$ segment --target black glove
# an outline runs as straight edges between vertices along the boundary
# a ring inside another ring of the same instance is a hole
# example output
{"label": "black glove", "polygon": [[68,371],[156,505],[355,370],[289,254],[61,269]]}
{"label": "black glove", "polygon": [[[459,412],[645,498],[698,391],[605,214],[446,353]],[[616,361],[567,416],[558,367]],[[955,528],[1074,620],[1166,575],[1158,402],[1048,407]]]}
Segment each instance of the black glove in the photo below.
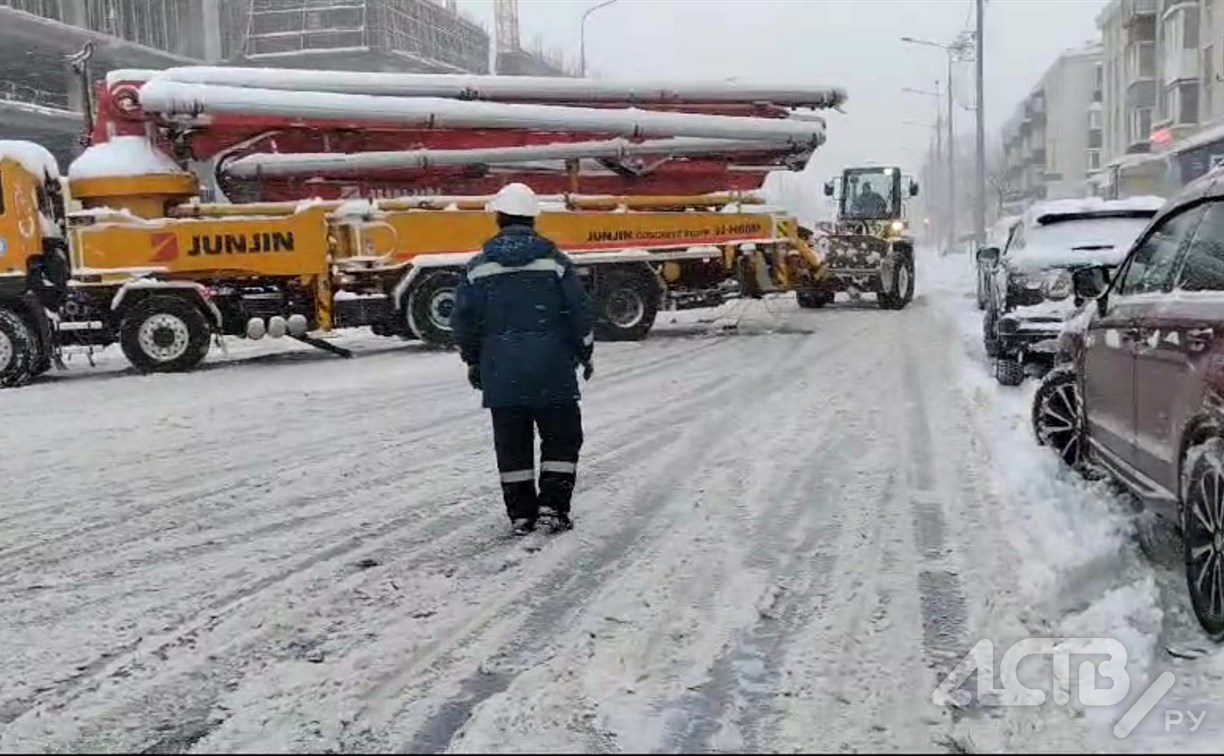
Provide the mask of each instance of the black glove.
{"label": "black glove", "polygon": [[589,381],[594,373],[593,361],[591,359],[587,359],[582,364],[584,381]]}
{"label": "black glove", "polygon": [[468,381],[472,388],[478,390],[482,390],[482,383],[479,364],[468,364],[467,375]]}

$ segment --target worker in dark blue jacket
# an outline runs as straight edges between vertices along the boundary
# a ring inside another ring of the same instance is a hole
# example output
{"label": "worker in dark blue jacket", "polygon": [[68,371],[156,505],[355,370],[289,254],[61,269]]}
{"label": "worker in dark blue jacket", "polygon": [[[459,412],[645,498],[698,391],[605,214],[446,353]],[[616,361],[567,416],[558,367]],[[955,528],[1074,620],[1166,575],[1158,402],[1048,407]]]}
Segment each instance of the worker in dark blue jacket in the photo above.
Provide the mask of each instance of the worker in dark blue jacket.
{"label": "worker in dark blue jacket", "polygon": [[[576,373],[581,365],[586,380],[593,374],[592,316],[588,296],[570,260],[550,241],[537,233],[533,224],[540,211],[537,197],[529,187],[516,183],[505,186],[488,206],[496,213],[500,230],[468,265],[457,292],[452,324],[462,358],[467,365],[470,384],[483,392],[483,406],[491,410],[496,455],[507,512],[517,536],[533,531],[538,521],[552,530],[571,529],[570,505],[583,433],[579,404],[580,394]],[[535,463],[535,430],[541,437],[541,457],[537,490]]]}

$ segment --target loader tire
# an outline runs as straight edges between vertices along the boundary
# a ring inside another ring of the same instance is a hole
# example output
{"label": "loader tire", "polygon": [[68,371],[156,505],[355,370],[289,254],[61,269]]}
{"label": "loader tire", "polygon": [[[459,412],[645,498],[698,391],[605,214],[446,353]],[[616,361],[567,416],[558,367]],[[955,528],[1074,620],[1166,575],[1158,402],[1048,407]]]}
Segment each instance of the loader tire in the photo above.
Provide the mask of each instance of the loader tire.
{"label": "loader tire", "polygon": [[38,360],[37,349],[38,339],[25,320],[11,310],[0,308],[0,388],[10,388],[24,385],[32,379],[35,365]]}
{"label": "loader tire", "polygon": [[207,317],[195,303],[184,297],[175,295],[154,294],[131,306],[123,315],[120,328],[120,341],[123,352],[133,366],[142,373],[186,372],[198,366],[209,352],[211,329]]}
{"label": "loader tire", "polygon": [[908,255],[894,252],[891,280],[884,282],[880,293],[877,298],[881,309],[901,310],[912,301],[914,292],[914,266],[912,258]]}
{"label": "loader tire", "polygon": [[437,269],[425,273],[409,293],[405,309],[408,319],[408,330],[429,347],[448,348],[456,343],[452,324],[455,302],[455,295],[461,281],[462,274],[459,270]]}
{"label": "loader tire", "polygon": [[658,311],[659,299],[657,282],[645,271],[627,269],[611,271],[603,275],[597,284],[595,294],[596,322],[594,332],[597,339],[603,341],[639,341],[645,338],[653,326]]}

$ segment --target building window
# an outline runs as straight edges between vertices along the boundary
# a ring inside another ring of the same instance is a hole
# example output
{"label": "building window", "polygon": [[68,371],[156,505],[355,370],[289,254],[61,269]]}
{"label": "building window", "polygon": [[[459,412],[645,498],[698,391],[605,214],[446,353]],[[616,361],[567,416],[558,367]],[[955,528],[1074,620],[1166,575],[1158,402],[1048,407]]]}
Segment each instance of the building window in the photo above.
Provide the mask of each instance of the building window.
{"label": "building window", "polygon": [[1098,110],[1089,110],[1089,129],[1100,129],[1102,126],[1102,111]]}
{"label": "building window", "polygon": [[1092,102],[1099,103],[1103,101],[1104,75],[1103,65],[1100,63],[1096,63],[1094,73],[1094,88]]}
{"label": "building window", "polygon": [[1197,124],[1199,119],[1198,112],[1199,86],[1198,82],[1184,83],[1178,89],[1179,106],[1177,114],[1179,124]]}
{"label": "building window", "polygon": [[1214,116],[1213,99],[1215,79],[1214,50],[1213,46],[1209,44],[1202,50],[1202,81],[1203,85],[1202,102],[1202,120],[1209,120]]}
{"label": "building window", "polygon": [[1090,149],[1087,151],[1088,155],[1088,170],[1099,170],[1101,167],[1101,149]]}
{"label": "building window", "polygon": [[1198,49],[1199,45],[1199,12],[1197,6],[1189,6],[1182,11],[1182,45],[1183,49]]}
{"label": "building window", "polygon": [[1152,108],[1146,107],[1132,109],[1129,114],[1128,135],[1130,144],[1147,143],[1150,137],[1152,120]]}
{"label": "building window", "polygon": [[1155,43],[1140,43],[1132,45],[1128,48],[1125,70],[1128,82],[1140,78],[1149,78],[1155,76]]}

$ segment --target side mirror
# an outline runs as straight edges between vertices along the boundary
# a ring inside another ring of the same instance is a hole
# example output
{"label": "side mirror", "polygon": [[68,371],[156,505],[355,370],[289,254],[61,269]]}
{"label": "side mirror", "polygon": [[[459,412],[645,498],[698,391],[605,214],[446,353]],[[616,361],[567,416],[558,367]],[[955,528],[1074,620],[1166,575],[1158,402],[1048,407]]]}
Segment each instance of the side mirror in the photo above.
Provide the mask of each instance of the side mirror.
{"label": "side mirror", "polygon": [[1110,282],[1109,269],[1105,266],[1098,265],[1077,269],[1072,274],[1073,287],[1075,295],[1078,299],[1085,300],[1097,299],[1106,291]]}
{"label": "side mirror", "polygon": [[909,196],[914,197],[918,196],[919,192],[919,186],[917,182],[911,181],[909,184]]}
{"label": "side mirror", "polygon": [[976,254],[976,258],[979,264],[983,264],[992,267],[998,264],[1000,256],[1000,250],[996,247],[985,247],[978,250]]}
{"label": "side mirror", "polygon": [[834,188],[833,183],[830,181],[824,183],[823,189],[825,197],[834,197]]}

